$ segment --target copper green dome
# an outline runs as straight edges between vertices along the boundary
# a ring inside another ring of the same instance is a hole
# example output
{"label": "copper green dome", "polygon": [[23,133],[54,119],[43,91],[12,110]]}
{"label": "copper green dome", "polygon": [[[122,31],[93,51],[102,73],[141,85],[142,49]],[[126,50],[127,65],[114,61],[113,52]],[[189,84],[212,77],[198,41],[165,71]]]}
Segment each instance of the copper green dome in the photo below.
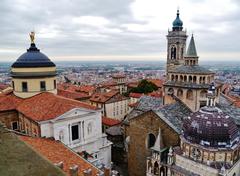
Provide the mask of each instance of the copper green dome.
{"label": "copper green dome", "polygon": [[182,25],[183,27],[183,22],[181,20],[179,16],[179,10],[177,10],[177,16],[175,20],[174,20],[172,24],[173,25],[172,29],[173,27],[173,31],[179,31],[183,29]]}

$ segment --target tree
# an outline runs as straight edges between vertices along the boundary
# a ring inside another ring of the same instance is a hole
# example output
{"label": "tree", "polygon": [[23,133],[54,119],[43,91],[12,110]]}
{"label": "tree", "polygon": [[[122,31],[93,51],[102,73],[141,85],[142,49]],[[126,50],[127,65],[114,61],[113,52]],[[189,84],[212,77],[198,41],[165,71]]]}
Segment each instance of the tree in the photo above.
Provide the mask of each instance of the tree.
{"label": "tree", "polygon": [[130,92],[139,93],[143,93],[145,94],[150,93],[158,89],[158,87],[154,84],[153,83],[146,80],[147,79],[142,79],[144,80],[140,81],[137,87],[131,89]]}

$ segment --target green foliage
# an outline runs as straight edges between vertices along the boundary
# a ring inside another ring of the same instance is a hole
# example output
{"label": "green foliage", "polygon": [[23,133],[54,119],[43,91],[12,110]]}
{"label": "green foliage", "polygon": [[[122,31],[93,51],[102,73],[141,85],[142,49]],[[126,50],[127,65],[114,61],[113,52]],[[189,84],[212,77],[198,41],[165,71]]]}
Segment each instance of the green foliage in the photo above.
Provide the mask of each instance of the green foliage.
{"label": "green foliage", "polygon": [[150,93],[158,89],[158,87],[154,84],[153,83],[148,81],[144,79],[143,79],[138,85],[137,87],[131,89],[130,92],[138,93],[142,93],[147,94],[145,93]]}

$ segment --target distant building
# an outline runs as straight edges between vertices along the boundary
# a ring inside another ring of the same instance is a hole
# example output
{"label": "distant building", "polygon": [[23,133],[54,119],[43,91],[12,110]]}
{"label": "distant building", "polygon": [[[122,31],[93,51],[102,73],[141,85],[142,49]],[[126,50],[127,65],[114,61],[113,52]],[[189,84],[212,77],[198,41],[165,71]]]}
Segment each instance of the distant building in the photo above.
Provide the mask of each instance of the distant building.
{"label": "distant building", "polygon": [[117,91],[116,90],[112,90],[112,91],[100,93],[96,93],[92,95],[92,96],[89,100],[91,105],[95,106],[102,109],[102,115],[106,117],[112,118],[114,119],[123,120],[125,116],[126,116],[128,112],[128,108],[129,98],[122,95]]}
{"label": "distant building", "polygon": [[110,168],[111,158],[111,143],[107,140],[106,135],[102,133],[101,110],[95,107],[85,103],[60,96],[57,95],[56,71],[56,67],[54,63],[36,47],[35,43],[32,41],[30,48],[13,63],[11,70],[13,91],[0,94],[0,121],[4,123],[8,128],[22,132],[30,136],[53,138],[62,142],[76,152],[86,152],[93,157],[91,162],[99,166],[102,164]]}

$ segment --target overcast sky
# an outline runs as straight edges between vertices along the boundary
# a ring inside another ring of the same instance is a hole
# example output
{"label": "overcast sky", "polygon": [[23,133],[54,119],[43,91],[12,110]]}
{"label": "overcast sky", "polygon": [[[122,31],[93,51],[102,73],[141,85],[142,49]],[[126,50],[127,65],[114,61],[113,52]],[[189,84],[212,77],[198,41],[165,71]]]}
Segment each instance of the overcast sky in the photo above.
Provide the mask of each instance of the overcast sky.
{"label": "overcast sky", "polygon": [[30,43],[28,33],[33,30],[36,32],[36,43],[43,53],[47,54],[52,60],[97,60],[101,59],[116,60],[126,59],[131,60],[165,60],[166,56],[166,36],[168,29],[171,29],[173,20],[176,18],[176,11],[179,6],[180,12],[180,17],[188,34],[194,33],[197,50],[201,60],[213,60],[240,59],[240,0],[1,0],[0,9],[0,61],[16,60],[18,56],[25,52]]}

